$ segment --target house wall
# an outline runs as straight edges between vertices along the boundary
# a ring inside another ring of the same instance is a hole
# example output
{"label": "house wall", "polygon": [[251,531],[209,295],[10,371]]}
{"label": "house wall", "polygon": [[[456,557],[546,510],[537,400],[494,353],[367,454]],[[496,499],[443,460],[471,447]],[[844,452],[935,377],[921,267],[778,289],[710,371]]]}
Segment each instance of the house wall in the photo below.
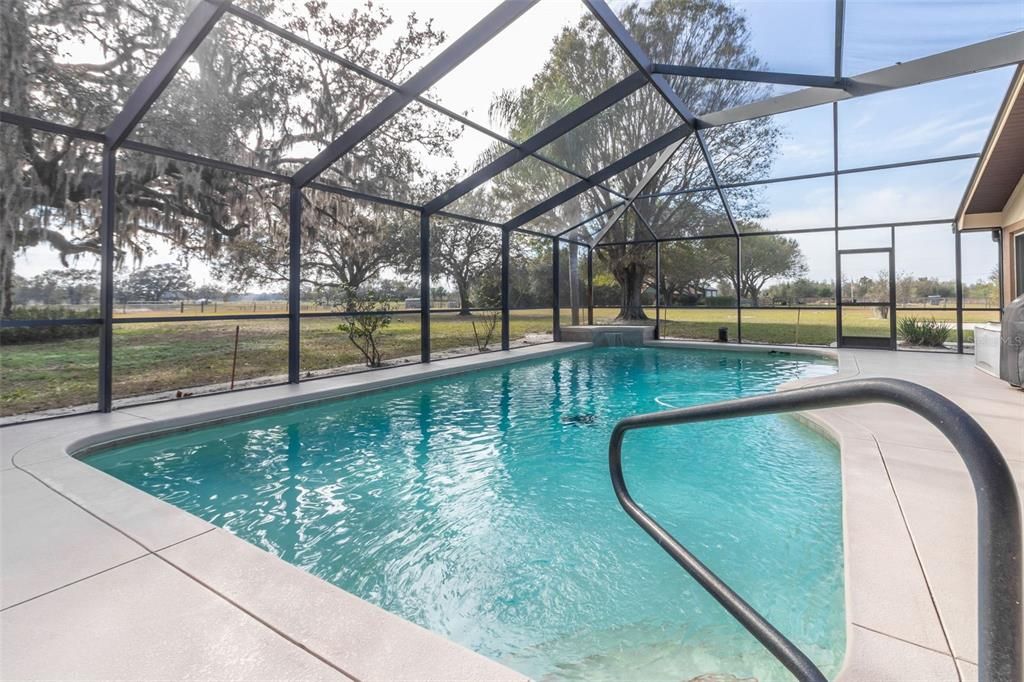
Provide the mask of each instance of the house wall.
{"label": "house wall", "polygon": [[1015,283],[1016,269],[1013,246],[1016,235],[1024,232],[1024,177],[1022,177],[1004,208],[1001,215],[1001,224],[1003,228],[1002,246],[1003,250],[1003,298],[1007,303],[1013,299],[1016,288]]}

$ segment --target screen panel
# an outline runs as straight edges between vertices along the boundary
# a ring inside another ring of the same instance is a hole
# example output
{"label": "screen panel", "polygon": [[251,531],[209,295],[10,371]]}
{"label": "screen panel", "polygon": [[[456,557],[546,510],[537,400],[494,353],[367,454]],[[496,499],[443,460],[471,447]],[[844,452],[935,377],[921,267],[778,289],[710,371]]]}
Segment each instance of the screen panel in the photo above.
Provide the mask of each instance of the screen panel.
{"label": "screen panel", "polygon": [[833,226],[835,221],[834,202],[834,183],[832,177],[821,177],[802,180],[788,181],[730,188],[724,190],[741,232],[774,231],[784,231],[827,228]]}
{"label": "screen panel", "polygon": [[0,124],[3,146],[10,164],[5,166],[3,185],[15,191],[5,192],[5,228],[9,223],[14,243],[14,249],[10,284],[2,293],[2,316],[9,320],[95,318],[99,317],[100,251],[99,229],[102,212],[101,198],[102,148],[98,144],[8,124]]}
{"label": "screen panel", "polygon": [[585,121],[564,135],[540,149],[539,153],[571,169],[584,177],[588,177],[617,160],[631,153],[683,124],[682,119],[653,86],[646,85],[595,116]]}
{"label": "screen panel", "polygon": [[633,72],[635,67],[593,18],[585,5],[577,0],[559,2],[539,2],[444,77],[426,93],[427,98],[466,115],[470,119],[518,142],[525,140]]}
{"label": "screen panel", "polygon": [[114,282],[115,317],[157,317],[163,315],[212,314],[213,307],[202,302],[218,303],[218,314],[248,312],[246,304],[252,304],[256,312],[283,313],[287,298],[288,274],[288,187],[273,181],[171,160],[141,152],[122,150],[117,153],[119,211],[116,215]]}
{"label": "screen panel", "polygon": [[948,2],[944,0],[919,0],[915,2],[891,2],[887,0],[849,0],[846,4],[843,75],[851,76],[964,46],[1024,29],[1024,11],[1016,0],[987,0],[983,2]]}
{"label": "screen panel", "polygon": [[463,315],[456,311],[432,311],[431,316],[431,359],[435,360],[470,355],[499,350],[501,346],[501,317],[499,311],[481,311]]}
{"label": "screen panel", "polygon": [[777,235],[746,235],[742,237],[743,269],[741,276],[743,284],[742,312],[743,338],[744,342],[829,346],[836,342],[835,283],[835,231],[795,233]]}
{"label": "screen panel", "polygon": [[990,230],[961,231],[961,249],[964,308],[981,309],[999,309],[1000,305],[1000,261],[998,233]]}
{"label": "screen panel", "polygon": [[375,196],[423,205],[484,164],[512,148],[490,136],[416,102],[412,102],[400,111],[321,174],[318,179],[322,182],[354,189]]}
{"label": "screen panel", "polygon": [[560,261],[559,276],[559,305],[563,325],[575,325],[586,324],[587,320],[588,287],[587,274],[587,249],[577,244],[559,241],[559,257]]}
{"label": "screen panel", "polygon": [[973,159],[962,160],[867,172],[844,174],[839,177],[839,225],[867,225],[897,222],[952,220],[977,161]]}
{"label": "screen panel", "polygon": [[695,237],[733,233],[721,196],[717,190],[706,190],[663,196],[640,197],[632,205],[659,239],[668,239],[684,237]]}
{"label": "screen panel", "polygon": [[553,337],[552,239],[515,231],[510,232],[509,292],[510,324],[509,332],[511,347],[551,342]]}
{"label": "screen panel", "polygon": [[132,133],[131,139],[206,157],[290,175],[394,91],[318,53],[314,53],[233,15],[225,15],[181,68]]}
{"label": "screen panel", "polygon": [[503,223],[520,214],[579,181],[576,177],[560,170],[552,165],[531,156],[521,160],[448,205],[445,210],[461,215]]}
{"label": "screen panel", "polygon": [[662,242],[660,246],[660,276],[657,286],[661,309],[660,334],[663,338],[677,338],[717,341],[720,327],[726,327],[728,339],[735,341],[737,337],[737,322],[735,289],[736,275],[736,238],[692,239]]}
{"label": "screen panel", "polygon": [[705,139],[720,179],[723,184],[781,178],[818,173],[827,173],[833,171],[833,121],[831,105],[823,105],[712,128],[705,131]]}
{"label": "screen panel", "polygon": [[838,121],[839,169],[847,169],[975,153],[980,154],[1013,73],[1013,66],[851,99],[838,103]]}
{"label": "screen panel", "polygon": [[600,186],[594,186],[530,221],[523,225],[524,229],[545,234],[556,235],[590,217],[607,211],[622,201],[611,195]]}
{"label": "screen panel", "polygon": [[143,0],[124,0],[117,2],[64,3],[56,0],[43,0],[5,5],[3,16],[6,47],[5,60],[23,60],[19,68],[4,69],[5,77],[12,79],[2,91],[1,109],[22,115],[90,130],[102,130],[111,123],[137,86],[150,71],[178,31],[197,0],[172,0],[160,3]]}
{"label": "screen panel", "polygon": [[748,307],[835,307],[835,231],[770,235],[747,234],[741,238],[743,257],[743,306]]}
{"label": "screen panel", "polygon": [[458,309],[466,316],[475,308],[501,308],[500,278],[502,230],[487,225],[443,217],[434,217],[431,221],[430,243],[432,287],[437,292],[444,291],[442,304],[432,303],[432,309]]}
{"label": "screen panel", "polygon": [[593,250],[593,283],[595,314],[595,324],[617,323],[655,325],[654,315],[647,315],[647,309],[653,310],[656,300],[656,287],[655,274],[656,250],[654,243],[635,243],[603,244]]}
{"label": "screen panel", "polygon": [[383,204],[356,199],[327,191],[303,190],[303,231],[301,275],[302,282],[301,299],[304,312],[348,311],[355,307],[403,309],[411,299],[418,307],[420,260],[419,241],[420,219],[417,213]]}
{"label": "screen panel", "polygon": [[[835,44],[835,4],[831,2],[803,2],[799,0],[776,0],[772,2],[753,0],[730,0],[717,6],[712,14],[704,4],[684,5],[674,21],[666,21],[664,9],[673,6],[650,2],[632,3],[619,0],[611,4],[625,26],[655,62],[677,64],[699,64],[712,67],[765,70],[826,75],[833,75]],[[688,29],[693,25],[705,27],[704,32]]]}
{"label": "screen panel", "polygon": [[131,403],[161,401],[211,393],[219,393],[241,388],[287,382],[288,364],[288,320],[269,318],[252,320],[221,320],[174,322],[120,323],[114,325],[113,346],[113,396],[119,407]]}
{"label": "screen panel", "polygon": [[844,229],[838,231],[838,248],[842,250],[872,248],[888,248],[893,246],[893,227],[879,227],[878,228]]}
{"label": "screen panel", "polygon": [[95,411],[98,407],[97,398],[100,325],[69,325],[53,324],[42,326],[6,328],[0,329],[0,387],[0,424],[26,421],[87,411]]}

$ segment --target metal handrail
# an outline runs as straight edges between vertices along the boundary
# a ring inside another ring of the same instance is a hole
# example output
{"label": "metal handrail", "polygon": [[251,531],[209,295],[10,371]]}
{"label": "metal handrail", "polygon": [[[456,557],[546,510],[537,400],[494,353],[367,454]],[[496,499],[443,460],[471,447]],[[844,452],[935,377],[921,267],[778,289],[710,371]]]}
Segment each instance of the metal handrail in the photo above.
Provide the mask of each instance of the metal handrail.
{"label": "metal handrail", "polygon": [[737,620],[800,680],[825,680],[824,676],[808,657],[645,512],[630,496],[623,477],[621,454],[623,438],[629,430],[688,423],[876,402],[889,403],[911,410],[935,425],[957,450],[966,465],[975,490],[978,511],[979,675],[982,681],[1024,680],[1022,660],[1022,588],[1020,503],[1011,471],[994,442],[974,419],[948,399],[927,388],[902,380],[878,378],[849,380],[752,397],[633,416],[616,423],[609,445],[609,461],[614,492],[627,514]]}

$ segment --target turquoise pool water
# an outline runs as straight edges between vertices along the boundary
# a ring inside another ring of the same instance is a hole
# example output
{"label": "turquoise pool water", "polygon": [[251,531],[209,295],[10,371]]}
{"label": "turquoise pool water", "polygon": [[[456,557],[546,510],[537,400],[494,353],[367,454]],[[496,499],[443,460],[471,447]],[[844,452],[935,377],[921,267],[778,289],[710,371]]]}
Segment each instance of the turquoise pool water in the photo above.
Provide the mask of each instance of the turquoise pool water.
{"label": "turquoise pool water", "polygon": [[[611,348],[580,351],[140,442],[88,457],[90,464],[213,523],[354,594],[539,679],[685,679],[719,672],[762,680],[789,679],[785,671],[626,516],[612,494],[607,465],[608,436],[616,420],[631,414],[772,391],[781,381],[835,372],[831,363],[794,356],[684,350]],[[791,419],[771,416],[638,432],[628,435],[624,447],[626,476],[636,499],[831,675],[837,671],[845,648],[840,468],[837,447]]]}

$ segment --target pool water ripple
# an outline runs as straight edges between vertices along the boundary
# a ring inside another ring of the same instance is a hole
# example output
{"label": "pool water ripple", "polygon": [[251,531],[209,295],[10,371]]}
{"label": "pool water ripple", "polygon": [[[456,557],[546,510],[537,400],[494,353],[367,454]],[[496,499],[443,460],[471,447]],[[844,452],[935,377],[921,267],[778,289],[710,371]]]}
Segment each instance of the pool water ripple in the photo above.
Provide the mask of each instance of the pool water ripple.
{"label": "pool water ripple", "polygon": [[[768,392],[786,380],[835,372],[833,363],[806,358],[728,352],[609,348],[578,352],[370,394],[134,443],[89,457],[88,463],[209,521],[354,594],[539,679],[687,679],[709,673],[765,680],[788,679],[787,673],[624,514],[613,497],[607,467],[608,438],[615,422],[626,415]],[[838,671],[845,645],[840,469],[837,447],[790,418],[767,416],[630,433],[624,447],[627,479],[638,501],[830,674]]]}

